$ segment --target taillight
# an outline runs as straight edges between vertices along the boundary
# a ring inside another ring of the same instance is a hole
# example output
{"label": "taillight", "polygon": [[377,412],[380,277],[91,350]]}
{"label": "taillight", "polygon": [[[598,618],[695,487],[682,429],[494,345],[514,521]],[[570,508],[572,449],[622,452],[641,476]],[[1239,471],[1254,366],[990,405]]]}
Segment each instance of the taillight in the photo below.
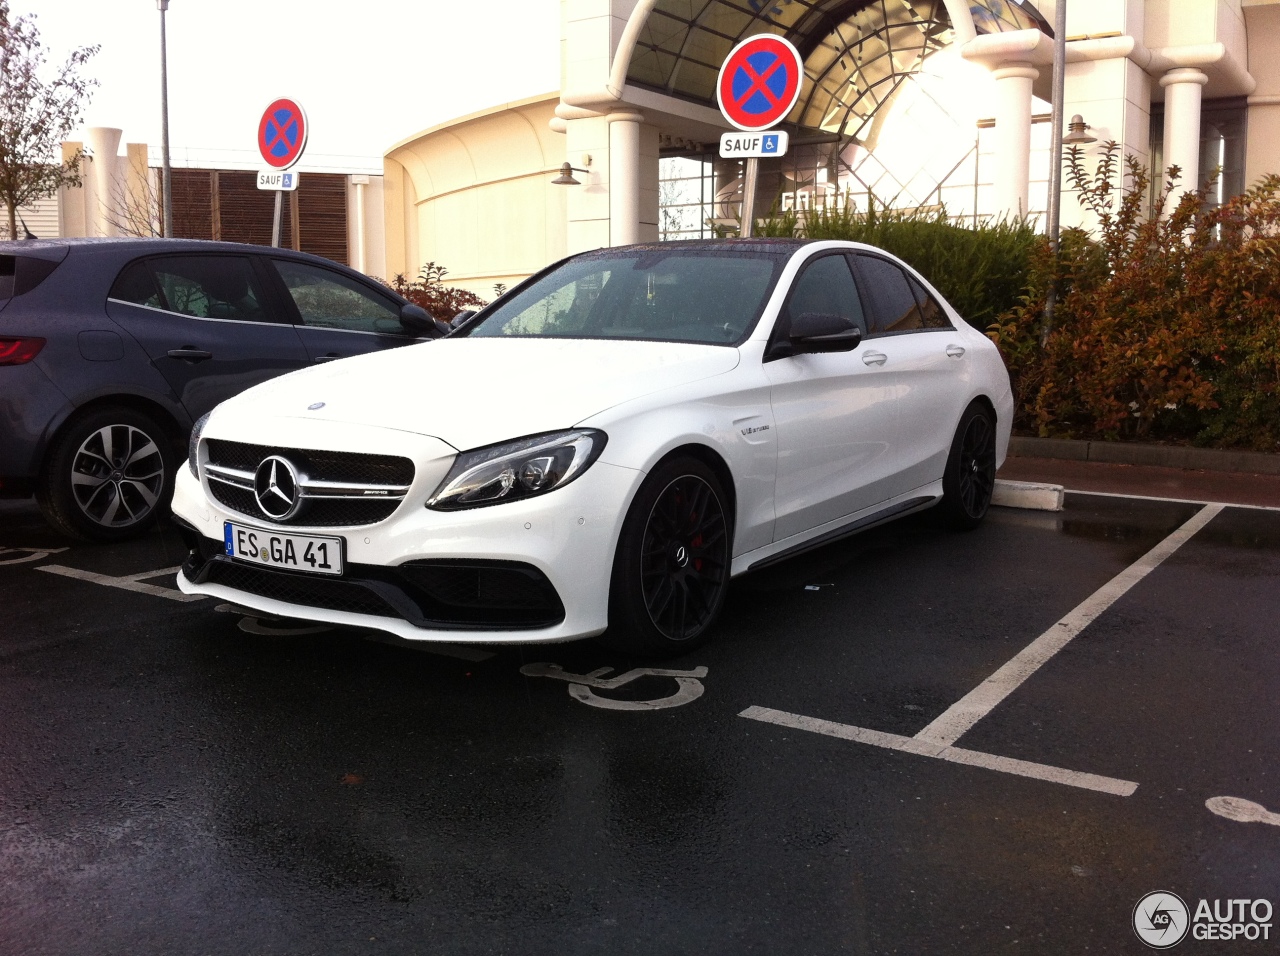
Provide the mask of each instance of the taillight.
{"label": "taillight", "polygon": [[0,338],[0,366],[20,365],[32,361],[41,350],[46,343],[46,339],[38,337],[25,337],[23,338]]}

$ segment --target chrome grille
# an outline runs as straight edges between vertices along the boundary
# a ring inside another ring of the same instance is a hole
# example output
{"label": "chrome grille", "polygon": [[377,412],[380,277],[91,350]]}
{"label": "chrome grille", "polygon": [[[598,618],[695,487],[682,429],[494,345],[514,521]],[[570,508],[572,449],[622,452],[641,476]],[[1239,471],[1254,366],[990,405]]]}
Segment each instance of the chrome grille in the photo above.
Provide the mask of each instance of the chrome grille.
{"label": "chrome grille", "polygon": [[[348,527],[372,524],[390,517],[409,490],[415,472],[411,459],[395,456],[308,449],[281,448],[210,439],[206,443],[208,459],[203,468],[211,495],[227,508],[251,518],[281,524],[320,527]],[[263,512],[254,493],[255,472],[262,461],[272,455],[286,458],[299,472],[298,490],[303,502],[297,513],[282,521]]]}

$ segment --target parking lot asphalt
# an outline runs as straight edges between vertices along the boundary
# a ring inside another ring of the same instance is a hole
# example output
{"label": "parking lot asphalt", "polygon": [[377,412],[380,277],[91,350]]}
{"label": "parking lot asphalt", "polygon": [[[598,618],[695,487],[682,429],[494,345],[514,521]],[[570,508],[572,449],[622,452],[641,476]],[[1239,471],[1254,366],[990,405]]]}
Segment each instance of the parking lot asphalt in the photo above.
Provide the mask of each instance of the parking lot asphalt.
{"label": "parking lot asphalt", "polygon": [[[0,849],[4,863],[0,953],[1142,953],[1133,910],[1145,893],[1165,889],[1187,901],[1280,900],[1280,731],[1275,623],[1280,617],[1280,511],[1070,493],[1063,513],[996,509],[975,533],[945,533],[925,513],[737,580],[714,642],[684,658],[656,665],[622,659],[588,642],[503,649],[387,645],[362,632],[265,619],[174,591],[171,572],[185,553],[170,530],[111,547],[64,542],[22,507],[0,512]],[[1175,952],[1273,952],[1275,941],[1186,937]]]}

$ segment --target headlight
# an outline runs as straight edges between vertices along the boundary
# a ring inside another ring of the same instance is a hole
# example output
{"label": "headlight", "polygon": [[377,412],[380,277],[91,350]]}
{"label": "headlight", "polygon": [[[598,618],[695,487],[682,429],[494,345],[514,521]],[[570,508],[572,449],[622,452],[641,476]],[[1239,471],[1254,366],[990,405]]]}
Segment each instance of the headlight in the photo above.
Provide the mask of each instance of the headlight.
{"label": "headlight", "polygon": [[592,429],[576,429],[534,436],[460,453],[446,477],[427,502],[427,507],[438,510],[457,510],[492,505],[542,494],[569,483],[582,473],[599,457],[607,440],[605,433]]}
{"label": "headlight", "polygon": [[212,412],[207,412],[195,422],[190,433],[188,451],[188,463],[192,474],[198,479],[199,475],[198,468],[198,450],[200,438]]}

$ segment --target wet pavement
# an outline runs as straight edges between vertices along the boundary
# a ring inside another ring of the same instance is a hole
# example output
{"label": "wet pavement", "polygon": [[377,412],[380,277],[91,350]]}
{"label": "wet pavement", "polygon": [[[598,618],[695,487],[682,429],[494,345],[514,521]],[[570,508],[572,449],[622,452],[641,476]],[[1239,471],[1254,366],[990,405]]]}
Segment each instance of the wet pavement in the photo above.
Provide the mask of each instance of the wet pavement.
{"label": "wet pavement", "polygon": [[[1132,912],[1145,893],[1166,889],[1187,900],[1280,899],[1280,825],[1221,817],[1205,801],[1234,796],[1280,812],[1280,662],[1274,650],[1280,610],[1280,512],[1071,493],[1061,514],[997,509],[977,532],[952,535],[919,515],[736,581],[716,640],[650,675],[592,643],[501,649],[391,646],[360,632],[255,618],[209,599],[181,600],[167,572],[185,553],[169,530],[120,546],[69,545],[22,508],[0,511],[0,860],[0,954],[644,953],[1141,953]],[[1084,606],[1093,616],[948,743],[946,728],[1010,660],[1021,661]],[[1275,942],[1186,938],[1179,953],[1274,952]]]}

